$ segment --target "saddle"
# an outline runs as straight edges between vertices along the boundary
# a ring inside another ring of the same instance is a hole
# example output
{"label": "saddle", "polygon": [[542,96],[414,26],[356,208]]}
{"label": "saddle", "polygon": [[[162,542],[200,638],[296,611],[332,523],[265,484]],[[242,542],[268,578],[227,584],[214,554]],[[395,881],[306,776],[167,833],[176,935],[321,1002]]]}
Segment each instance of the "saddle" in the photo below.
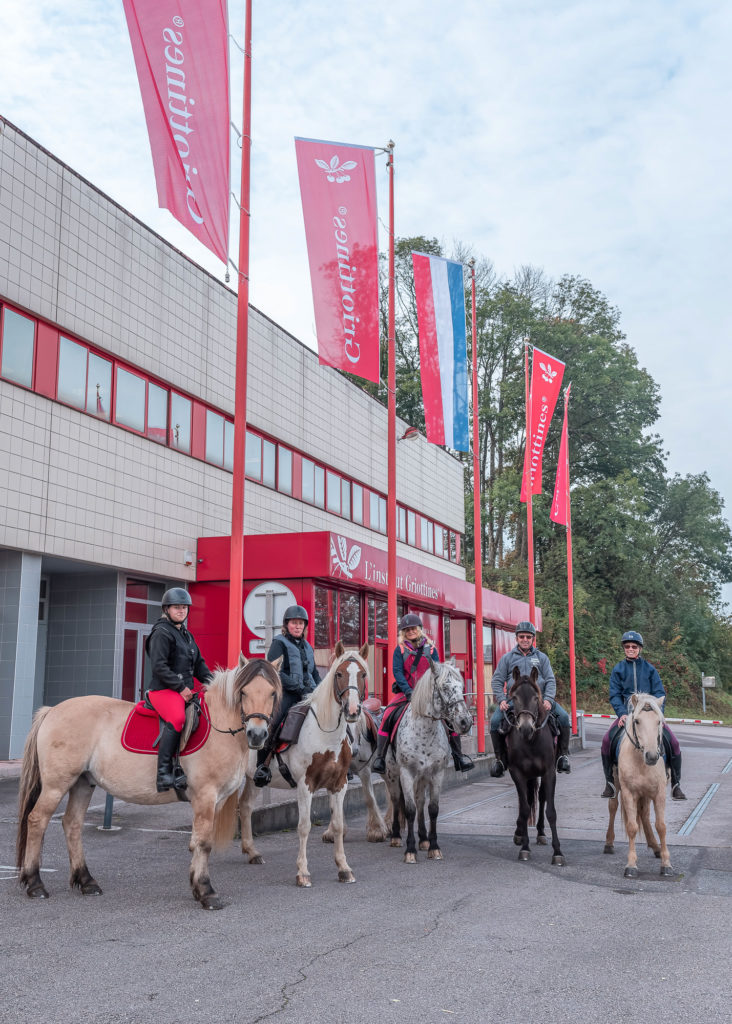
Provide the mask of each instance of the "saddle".
{"label": "saddle", "polygon": [[296,743],[298,739],[305,720],[309,712],[310,707],[309,703],[302,702],[293,706],[288,712],[285,718],[280,725],[274,740],[274,748],[276,753],[280,753]]}
{"label": "saddle", "polygon": [[[162,724],[157,711],[148,703],[147,696],[134,706],[126,721],[121,734],[121,744],[128,752],[157,755],[157,746],[162,730]],[[199,750],[207,741],[211,728],[210,717],[206,703],[204,691],[198,689],[186,709],[186,722],[182,733],[180,754],[190,755]]]}
{"label": "saddle", "polygon": [[385,708],[382,720],[382,727],[386,725],[389,735],[389,743],[394,745],[399,726],[409,705],[409,702],[400,702],[395,704],[391,703]]}
{"label": "saddle", "polygon": [[365,722],[365,729],[366,737],[374,747],[377,743],[378,729],[383,716],[381,709],[381,704],[378,698],[370,697],[365,700],[362,707],[362,710]]}

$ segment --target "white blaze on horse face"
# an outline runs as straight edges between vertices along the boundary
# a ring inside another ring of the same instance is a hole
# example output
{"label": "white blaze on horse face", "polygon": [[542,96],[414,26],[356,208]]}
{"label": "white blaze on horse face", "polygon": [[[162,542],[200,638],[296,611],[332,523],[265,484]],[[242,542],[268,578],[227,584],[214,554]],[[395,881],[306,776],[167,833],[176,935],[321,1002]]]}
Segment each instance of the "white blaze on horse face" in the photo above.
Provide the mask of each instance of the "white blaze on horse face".
{"label": "white blaze on horse face", "polygon": [[348,698],[346,710],[346,718],[350,721],[355,721],[360,713],[359,674],[361,667],[359,663],[355,661],[350,661],[347,666],[348,676]]}

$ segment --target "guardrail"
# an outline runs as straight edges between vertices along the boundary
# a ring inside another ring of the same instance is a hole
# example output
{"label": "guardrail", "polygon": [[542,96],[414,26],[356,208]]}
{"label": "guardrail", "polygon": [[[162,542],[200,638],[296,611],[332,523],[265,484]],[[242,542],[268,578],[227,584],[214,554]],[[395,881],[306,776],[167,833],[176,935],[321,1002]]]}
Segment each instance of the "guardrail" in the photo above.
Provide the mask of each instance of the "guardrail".
{"label": "guardrail", "polygon": [[[578,728],[578,733],[581,737],[584,745],[584,723],[585,719],[601,719],[614,720],[618,717],[613,714],[587,713],[583,710],[577,710]],[[689,724],[719,726],[723,726],[723,720],[696,719],[686,718],[665,718],[665,723],[682,724]]]}

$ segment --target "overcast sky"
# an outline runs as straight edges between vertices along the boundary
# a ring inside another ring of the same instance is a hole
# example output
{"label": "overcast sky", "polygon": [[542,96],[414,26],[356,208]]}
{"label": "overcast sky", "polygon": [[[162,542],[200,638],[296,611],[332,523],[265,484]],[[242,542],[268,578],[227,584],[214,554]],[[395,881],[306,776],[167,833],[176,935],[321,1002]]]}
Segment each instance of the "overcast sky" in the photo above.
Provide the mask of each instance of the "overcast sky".
{"label": "overcast sky", "polygon": [[[460,4],[402,0],[338,3],[315,0],[254,0],[253,156],[251,302],[298,337],[314,347],[313,313],[293,141],[295,135],[378,146],[396,140],[396,234],[437,236],[448,248],[459,239],[493,261],[499,275],[531,263],[555,277],[567,273],[585,276],[620,309],[627,338],[660,386],[663,398],[659,429],[669,452],[669,471],[706,472],[732,508],[732,474],[726,449],[732,403],[730,286],[732,227],[730,110],[732,106],[732,5],[713,0],[534,0],[465,0]],[[121,0],[3,0],[0,9],[0,113],[202,265],[223,277],[223,267],[164,211],[158,210],[149,146]],[[241,124],[241,55],[232,48],[233,120]],[[230,31],[243,41],[243,1],[230,4]],[[376,159],[381,217],[386,219],[386,179],[383,158]]]}

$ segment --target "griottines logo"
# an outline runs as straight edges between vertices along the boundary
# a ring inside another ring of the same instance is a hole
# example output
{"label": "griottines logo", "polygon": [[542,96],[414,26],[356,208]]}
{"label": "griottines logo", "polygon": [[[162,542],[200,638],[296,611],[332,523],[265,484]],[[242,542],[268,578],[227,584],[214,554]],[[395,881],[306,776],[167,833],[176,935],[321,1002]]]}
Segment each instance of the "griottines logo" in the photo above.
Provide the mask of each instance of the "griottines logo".
{"label": "griottines logo", "polygon": [[552,364],[550,363],[545,364],[540,361],[539,365],[542,372],[541,376],[544,382],[551,384],[556,376],[558,371],[552,369]]}
{"label": "griottines logo", "polygon": [[325,160],[315,159],[316,165],[326,172],[327,180],[331,182],[341,183],[350,181],[350,175],[344,173],[345,171],[354,169],[358,164],[353,161],[346,161],[341,164],[338,156],[334,155],[328,164]]}
{"label": "griottines logo", "polygon": [[349,552],[346,539],[341,536],[336,536],[337,548],[332,536],[330,541],[331,555],[331,560],[334,568],[342,575],[350,579],[353,577],[353,573],[360,563],[361,559],[362,551],[361,547],[356,544],[352,545]]}
{"label": "griottines logo", "polygon": [[[164,28],[162,35],[166,45],[164,51],[165,70],[168,101],[168,120],[179,155],[181,159],[187,185],[186,205],[192,220],[200,226],[204,221],[199,209],[191,178],[198,174],[198,169],[192,165],[190,137],[196,131],[189,122],[194,113],[189,107],[195,107],[195,99],[187,96],[186,83],[184,40],[183,33],[172,28]],[[171,19],[174,26],[178,29],[184,28],[184,20],[177,15]]]}

